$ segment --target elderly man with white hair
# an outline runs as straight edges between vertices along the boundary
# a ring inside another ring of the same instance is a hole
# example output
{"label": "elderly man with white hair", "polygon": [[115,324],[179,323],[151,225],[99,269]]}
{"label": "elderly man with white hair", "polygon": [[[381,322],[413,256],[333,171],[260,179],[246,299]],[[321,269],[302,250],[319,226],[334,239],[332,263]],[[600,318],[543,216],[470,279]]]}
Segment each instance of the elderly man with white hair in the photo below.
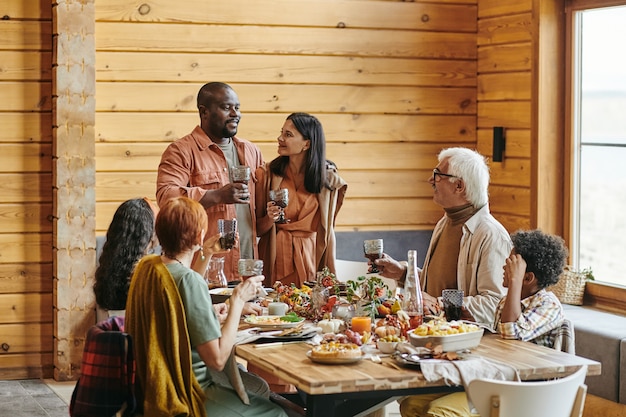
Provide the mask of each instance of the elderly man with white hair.
{"label": "elderly man with white hair", "polygon": [[[466,148],[456,147],[442,150],[438,156],[439,163],[429,180],[434,192],[433,201],[444,209],[445,213],[435,227],[420,275],[425,313],[437,314],[440,310],[438,299],[444,289],[458,289],[464,291],[462,318],[492,326],[497,305],[506,292],[502,284],[502,267],[511,250],[512,245],[509,234],[503,226],[490,214],[488,200],[489,170],[484,157],[475,151]],[[401,284],[406,274],[406,265],[384,254],[375,262],[384,277],[397,279]]]}

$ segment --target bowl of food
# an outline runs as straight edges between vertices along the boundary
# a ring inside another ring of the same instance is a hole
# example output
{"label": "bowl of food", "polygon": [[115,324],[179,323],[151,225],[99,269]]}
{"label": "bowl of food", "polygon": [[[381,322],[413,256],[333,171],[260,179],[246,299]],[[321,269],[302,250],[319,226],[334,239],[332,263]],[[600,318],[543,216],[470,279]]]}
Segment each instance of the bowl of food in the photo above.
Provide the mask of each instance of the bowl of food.
{"label": "bowl of food", "polygon": [[443,321],[432,321],[423,324],[408,332],[409,339],[412,345],[420,347],[434,347],[440,345],[444,352],[465,350],[477,347],[480,343],[484,329],[474,324],[458,321],[453,321],[449,322]]}
{"label": "bowl of food", "polygon": [[388,341],[381,339],[379,339],[376,343],[378,349],[381,353],[388,354],[395,352],[396,347],[398,343],[397,341]]}

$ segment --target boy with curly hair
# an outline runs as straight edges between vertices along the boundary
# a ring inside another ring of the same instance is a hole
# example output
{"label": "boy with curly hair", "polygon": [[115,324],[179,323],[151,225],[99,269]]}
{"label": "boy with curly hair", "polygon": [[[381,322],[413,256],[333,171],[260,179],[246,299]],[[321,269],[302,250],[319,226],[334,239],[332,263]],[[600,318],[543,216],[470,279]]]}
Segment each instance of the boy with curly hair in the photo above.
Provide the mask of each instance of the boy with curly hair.
{"label": "boy with curly hair", "polygon": [[502,338],[529,341],[544,346],[553,347],[555,334],[552,330],[558,327],[564,318],[563,308],[555,294],[545,289],[557,283],[565,266],[568,252],[563,240],[558,236],[546,234],[539,230],[530,231],[518,231],[512,235],[513,248],[504,265],[504,287],[509,288],[506,297],[502,299],[496,310],[494,326],[499,332]]}

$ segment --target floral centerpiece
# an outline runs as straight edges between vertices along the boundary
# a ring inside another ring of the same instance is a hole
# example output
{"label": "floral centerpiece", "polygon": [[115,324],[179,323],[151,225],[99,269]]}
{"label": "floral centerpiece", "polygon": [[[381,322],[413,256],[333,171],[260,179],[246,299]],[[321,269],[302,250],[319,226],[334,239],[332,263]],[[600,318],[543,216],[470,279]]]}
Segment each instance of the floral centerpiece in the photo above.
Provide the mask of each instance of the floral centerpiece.
{"label": "floral centerpiece", "polygon": [[275,296],[276,301],[280,301],[289,305],[290,309],[300,316],[315,321],[322,319],[324,315],[330,313],[338,297],[330,294],[337,292],[341,285],[334,274],[326,267],[316,274],[316,281],[298,288],[293,284],[289,285],[285,285],[278,281],[274,284]]}
{"label": "floral centerpiece", "polygon": [[367,277],[361,276],[354,280],[347,281],[347,290],[346,292],[348,301],[357,305],[357,311],[360,308],[374,320],[385,300],[391,298],[392,294],[389,288],[382,278],[375,276]]}

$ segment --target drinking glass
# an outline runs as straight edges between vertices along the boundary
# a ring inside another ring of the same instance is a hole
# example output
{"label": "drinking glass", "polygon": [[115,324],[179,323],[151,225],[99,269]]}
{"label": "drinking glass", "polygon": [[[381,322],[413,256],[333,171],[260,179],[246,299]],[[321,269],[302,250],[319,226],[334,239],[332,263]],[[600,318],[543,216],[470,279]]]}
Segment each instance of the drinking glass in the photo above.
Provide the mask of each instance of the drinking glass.
{"label": "drinking glass", "polygon": [[291,220],[286,219],[284,215],[284,209],[288,204],[289,199],[289,195],[288,189],[284,188],[274,190],[270,190],[269,195],[270,200],[274,202],[276,205],[282,209],[278,219],[275,223],[289,223]]}
{"label": "drinking glass", "polygon": [[205,279],[207,282],[209,289],[220,288],[226,288],[228,285],[226,276],[224,272],[224,257],[212,257],[209,262],[209,266],[206,272]]}
{"label": "drinking glass", "polygon": [[263,271],[263,260],[251,259],[239,259],[238,264],[238,272],[242,279],[253,276],[258,275],[262,275]]}
{"label": "drinking glass", "polygon": [[246,166],[230,166],[230,176],[231,182],[235,183],[239,183],[248,184],[250,178],[251,172],[250,167]]}
{"label": "drinking glass", "polygon": [[377,266],[374,262],[374,260],[381,258],[383,253],[383,239],[375,239],[371,240],[365,240],[363,245],[365,257],[370,260],[372,265],[370,273],[379,273]]}
{"label": "drinking glass", "polygon": [[463,303],[464,291],[456,289],[444,289],[442,292],[442,299],[446,318],[448,321],[457,320],[461,319],[462,307]]}
{"label": "drinking glass", "polygon": [[222,219],[218,219],[218,231],[220,234],[220,246],[224,249],[232,249],[236,241],[237,225],[237,220],[235,219],[230,220]]}
{"label": "drinking glass", "polygon": [[[242,279],[242,281],[249,277],[263,274],[263,260],[253,259],[247,259],[243,258],[238,260],[238,272]],[[268,295],[267,291],[261,286],[258,289],[255,297],[253,301],[257,301]]]}
{"label": "drinking glass", "polygon": [[[250,167],[246,166],[230,166],[230,179],[232,183],[239,183],[247,185],[250,179],[251,171]],[[247,201],[248,197],[244,198],[240,198]]]}

